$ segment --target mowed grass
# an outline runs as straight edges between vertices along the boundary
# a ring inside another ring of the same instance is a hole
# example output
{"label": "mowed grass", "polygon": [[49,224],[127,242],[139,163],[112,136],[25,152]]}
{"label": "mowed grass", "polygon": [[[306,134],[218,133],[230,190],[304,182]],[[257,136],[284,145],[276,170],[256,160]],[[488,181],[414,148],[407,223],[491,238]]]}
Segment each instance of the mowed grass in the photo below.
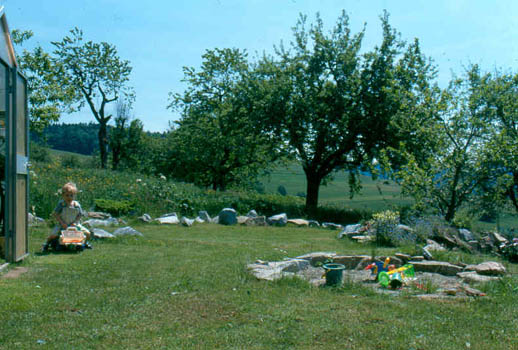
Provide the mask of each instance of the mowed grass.
{"label": "mowed grass", "polygon": [[[247,272],[246,265],[258,259],[272,261],[316,251],[332,251],[342,254],[370,254],[373,248],[335,239],[337,232],[323,229],[227,226],[202,224],[191,227],[133,224],[145,237],[121,237],[111,241],[96,241],[93,249],[81,253],[34,255],[48,232],[48,228],[31,228],[31,256],[17,267],[28,267],[28,272],[14,279],[0,278],[0,349],[467,349],[516,349],[518,342],[517,328],[518,294],[515,277],[488,287],[490,296],[476,299],[460,300],[421,300],[408,296],[390,297],[377,294],[359,285],[346,284],[343,288],[318,288],[298,279],[285,279],[275,282],[259,281]],[[376,254],[389,254],[395,250],[379,248]],[[512,273],[516,273],[518,267],[506,264]],[[473,257],[482,260],[488,257]]]}
{"label": "mowed grass", "polygon": [[[331,181],[320,187],[319,200],[319,205],[329,204],[340,205],[355,209],[381,211],[403,205],[408,205],[412,204],[412,200],[401,196],[401,192],[399,186],[391,181],[381,180],[374,180],[369,176],[365,175],[361,175],[362,190],[351,199],[349,190],[348,175],[346,172],[337,172]],[[271,174],[260,179],[268,193],[276,193],[280,185],[284,186],[289,195],[296,195],[300,193],[306,193],[306,188],[307,184],[305,175],[300,165],[295,163],[285,166],[280,166],[273,170]]]}

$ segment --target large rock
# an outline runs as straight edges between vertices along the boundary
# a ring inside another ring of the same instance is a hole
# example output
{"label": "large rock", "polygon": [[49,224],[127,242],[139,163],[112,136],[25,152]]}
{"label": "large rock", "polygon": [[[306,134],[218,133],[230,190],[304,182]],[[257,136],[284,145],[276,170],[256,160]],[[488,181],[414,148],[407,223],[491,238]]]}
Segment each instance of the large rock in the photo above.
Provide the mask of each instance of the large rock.
{"label": "large rock", "polygon": [[286,221],[288,222],[287,223],[295,225],[301,227],[305,227],[309,226],[309,221],[304,219],[290,219]]}
{"label": "large rock", "polygon": [[237,216],[237,223],[241,225],[242,224],[246,224],[246,221],[250,218],[246,216]]}
{"label": "large rock", "polygon": [[195,220],[194,219],[190,219],[186,217],[182,217],[180,221],[180,222],[183,226],[190,227],[192,226]]}
{"label": "large rock", "polygon": [[28,224],[30,225],[34,225],[45,222],[46,221],[42,218],[36,216],[29,212],[28,215]]}
{"label": "large rock", "polygon": [[320,227],[320,223],[318,221],[314,220],[309,220],[308,222],[310,227]]}
{"label": "large rock", "polygon": [[362,225],[360,224],[356,224],[352,225],[347,225],[337,236],[338,239],[340,239],[344,237],[350,237],[360,235],[360,230],[362,227]]}
{"label": "large rock", "polygon": [[112,234],[102,229],[98,228],[94,228],[91,230],[94,238],[104,239],[105,238],[112,238],[116,237]]}
{"label": "large rock", "polygon": [[465,229],[459,229],[459,237],[466,242],[467,242],[475,240],[474,236],[473,235],[469,230]]}
{"label": "large rock", "polygon": [[436,273],[447,276],[456,276],[456,274],[462,271],[462,268],[456,265],[451,264],[446,262],[436,261],[410,261],[409,263],[413,265],[416,272],[423,272]]}
{"label": "large rock", "polygon": [[288,259],[288,260],[277,262],[269,262],[267,263],[261,262],[253,264],[249,264],[248,267],[254,275],[259,279],[269,280],[273,280],[288,276],[295,276],[299,272],[309,268],[310,266],[310,261],[303,259]]}
{"label": "large rock", "polygon": [[269,225],[276,226],[286,226],[288,220],[286,212],[281,214],[275,215],[267,218],[267,222]]}
{"label": "large rock", "polygon": [[146,213],[141,216],[137,218],[140,219],[138,220],[148,223],[150,223],[152,220],[151,216],[148,214]]}
{"label": "large rock", "polygon": [[198,216],[201,219],[205,222],[211,222],[211,218],[208,213],[207,211],[199,211]]}
{"label": "large rock", "polygon": [[169,213],[171,214],[166,214],[156,219],[155,220],[159,222],[161,224],[179,224],[180,222],[180,221],[176,213]]}
{"label": "large rock", "polygon": [[259,216],[255,217],[248,217],[248,218],[245,223],[245,225],[250,226],[265,226],[267,225],[266,218],[265,216]]}
{"label": "large rock", "polygon": [[509,241],[508,240],[497,232],[490,232],[489,235],[491,239],[495,246],[499,247],[500,245],[505,244]]}
{"label": "large rock", "polygon": [[249,217],[257,217],[259,216],[257,212],[256,211],[252,209],[252,210],[249,211],[246,216]]}
{"label": "large rock", "polygon": [[102,212],[91,211],[86,213],[89,218],[99,219],[104,220],[109,218],[112,217],[111,214]]}
{"label": "large rock", "polygon": [[98,219],[91,219],[84,222],[83,224],[93,228],[94,227],[101,227],[114,226],[119,224],[118,220],[115,218],[109,218],[104,220]]}
{"label": "large rock", "polygon": [[491,262],[486,262],[476,265],[470,265],[466,266],[465,271],[477,271],[475,272],[481,275],[492,276],[501,276],[505,274],[506,272],[506,268],[501,264],[497,262],[493,262],[489,261]]}
{"label": "large rock", "polygon": [[296,259],[299,259],[308,260],[312,266],[314,266],[318,263],[323,263],[327,261],[332,260],[336,257],[336,253],[332,252],[312,252],[314,253],[310,253],[296,257]]}
{"label": "large rock", "polygon": [[429,251],[431,252],[436,251],[446,251],[446,248],[445,248],[441,245],[433,240],[429,239],[426,240],[426,245],[424,248]]}
{"label": "large rock", "polygon": [[113,234],[114,236],[133,235],[139,236],[143,236],[143,234],[129,226],[124,227],[120,228],[119,228],[114,231]]}
{"label": "large rock", "polygon": [[500,277],[492,276],[481,275],[474,271],[464,271],[466,272],[461,272],[457,273],[457,276],[467,283],[484,283],[492,281],[500,279],[498,278]]}
{"label": "large rock", "polygon": [[323,228],[327,228],[333,230],[342,230],[343,228],[343,226],[342,225],[329,222],[325,222],[321,224],[322,229]]}
{"label": "large rock", "polygon": [[233,225],[237,224],[237,212],[232,208],[223,208],[218,215],[218,223],[222,225]]}
{"label": "large rock", "polygon": [[343,264],[346,268],[347,269],[356,269],[360,263],[361,262],[365,259],[371,258],[367,255],[357,255],[355,256],[336,256],[333,258],[333,262],[336,263]]}

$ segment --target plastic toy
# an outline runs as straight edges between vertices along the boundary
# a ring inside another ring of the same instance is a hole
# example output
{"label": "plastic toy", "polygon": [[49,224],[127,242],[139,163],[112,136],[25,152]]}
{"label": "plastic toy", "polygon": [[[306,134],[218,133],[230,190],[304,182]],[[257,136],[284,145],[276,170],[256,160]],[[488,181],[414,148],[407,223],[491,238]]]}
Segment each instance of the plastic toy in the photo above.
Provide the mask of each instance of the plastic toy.
{"label": "plastic toy", "polygon": [[371,270],[372,275],[376,275],[376,280],[378,280],[379,273],[383,272],[387,272],[389,271],[389,267],[390,257],[386,257],[385,261],[383,263],[378,261],[372,263],[365,267],[365,270]]}
{"label": "plastic toy", "polygon": [[69,226],[66,230],[62,230],[60,236],[56,239],[50,242],[50,244],[53,250],[56,251],[72,250],[81,251],[85,249],[87,244],[85,234],[81,230],[74,226]]}
{"label": "plastic toy", "polygon": [[396,289],[401,287],[405,281],[405,279],[412,278],[415,276],[414,268],[412,264],[407,264],[397,269],[393,269],[387,272],[383,271],[378,274],[377,278],[380,285],[384,287],[391,287],[392,289]]}

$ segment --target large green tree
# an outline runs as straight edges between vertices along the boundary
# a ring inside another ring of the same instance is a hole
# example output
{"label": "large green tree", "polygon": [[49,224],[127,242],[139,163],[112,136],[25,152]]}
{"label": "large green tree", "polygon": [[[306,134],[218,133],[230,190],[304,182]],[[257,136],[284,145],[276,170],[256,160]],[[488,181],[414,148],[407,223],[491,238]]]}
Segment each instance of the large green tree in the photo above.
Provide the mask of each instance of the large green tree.
{"label": "large green tree", "polygon": [[518,211],[518,74],[506,73],[497,70],[494,73],[486,75],[483,99],[485,103],[486,112],[490,115],[492,128],[491,136],[487,145],[486,156],[486,164],[490,169],[492,175],[492,179],[487,185],[487,192],[494,194],[488,198],[490,203],[498,202],[498,195],[503,195],[503,197],[510,201],[516,211]]}
{"label": "large green tree", "polygon": [[[485,96],[485,89],[487,77],[480,74],[479,67],[475,65],[468,68],[463,77],[453,79],[450,83],[448,88],[443,91],[441,101],[436,120],[431,132],[426,131],[434,140],[433,147],[419,153],[407,149],[405,154],[406,162],[395,174],[405,194],[414,197],[417,206],[424,210],[435,210],[444,216],[447,221],[452,221],[460,208],[465,205],[472,205],[483,196],[485,187],[492,177],[487,163],[486,148],[492,126],[490,122],[490,115],[486,107]],[[416,125],[415,132],[420,133],[422,129],[422,125]]]}
{"label": "large green tree", "polygon": [[64,68],[58,72],[63,84],[67,84],[78,92],[75,101],[80,110],[86,103],[100,127],[98,135],[100,151],[101,167],[106,169],[108,157],[107,149],[108,139],[107,126],[112,116],[106,109],[107,105],[122,96],[126,99],[131,99],[133,95],[127,84],[132,69],[129,62],[121,59],[118,55],[116,47],[106,42],[97,43],[83,40],[83,33],[79,28],[74,28],[69,35],[64,37],[61,41],[51,43],[56,47],[53,53],[56,62]]}
{"label": "large green tree", "polygon": [[248,182],[270,163],[278,154],[273,137],[262,133],[254,106],[253,95],[250,91],[254,87],[246,52],[236,49],[217,49],[205,51],[201,70],[197,71],[193,68],[185,67],[183,81],[187,83],[187,89],[182,93],[170,93],[171,102],[169,108],[177,110],[181,113],[181,118],[172,129],[169,137],[170,147],[168,172],[177,178],[217,190],[224,190],[230,186]]}
{"label": "large green tree", "polygon": [[75,89],[71,88],[66,77],[61,74],[64,68],[60,63],[55,61],[41,46],[37,46],[31,50],[24,48],[24,43],[33,36],[33,31],[27,31],[13,30],[11,36],[14,43],[20,53],[17,52],[17,61],[20,69],[27,79],[28,91],[28,98],[30,125],[31,131],[41,133],[43,129],[52,123],[58,121],[62,112],[72,112],[71,104],[75,97]]}
{"label": "large green tree", "polygon": [[265,121],[289,145],[302,165],[307,181],[306,209],[310,212],[317,207],[320,187],[335,171],[344,170],[350,172],[351,190],[359,190],[357,171],[363,166],[368,166],[379,156],[380,151],[390,146],[397,147],[403,140],[410,145],[419,146],[419,142],[413,138],[409,125],[425,123],[430,117],[430,107],[433,103],[431,82],[436,72],[430,61],[421,52],[418,41],[407,44],[401,40],[398,33],[390,26],[387,12],[381,18],[383,37],[381,44],[365,54],[360,52],[364,31],[354,34],[350,30],[348,17],[344,11],[330,32],[325,32],[322,20],[317,16],[316,23],[307,27],[306,17],[302,16],[293,30],[294,38],[288,49],[281,45],[277,50],[275,57],[264,57],[259,67],[265,90],[269,90],[268,99],[263,100]]}

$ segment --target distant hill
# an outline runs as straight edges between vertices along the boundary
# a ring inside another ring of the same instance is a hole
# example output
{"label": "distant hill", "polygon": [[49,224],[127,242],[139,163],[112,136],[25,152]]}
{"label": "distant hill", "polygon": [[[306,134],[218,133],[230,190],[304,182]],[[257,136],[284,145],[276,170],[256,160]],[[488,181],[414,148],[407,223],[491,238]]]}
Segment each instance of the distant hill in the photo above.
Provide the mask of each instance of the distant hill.
{"label": "distant hill", "polygon": [[59,123],[51,125],[44,130],[42,136],[31,134],[31,139],[39,144],[43,144],[53,149],[82,154],[85,155],[91,155],[95,153],[99,150],[98,133],[99,129],[99,125],[95,123],[81,123],[71,124]]}

